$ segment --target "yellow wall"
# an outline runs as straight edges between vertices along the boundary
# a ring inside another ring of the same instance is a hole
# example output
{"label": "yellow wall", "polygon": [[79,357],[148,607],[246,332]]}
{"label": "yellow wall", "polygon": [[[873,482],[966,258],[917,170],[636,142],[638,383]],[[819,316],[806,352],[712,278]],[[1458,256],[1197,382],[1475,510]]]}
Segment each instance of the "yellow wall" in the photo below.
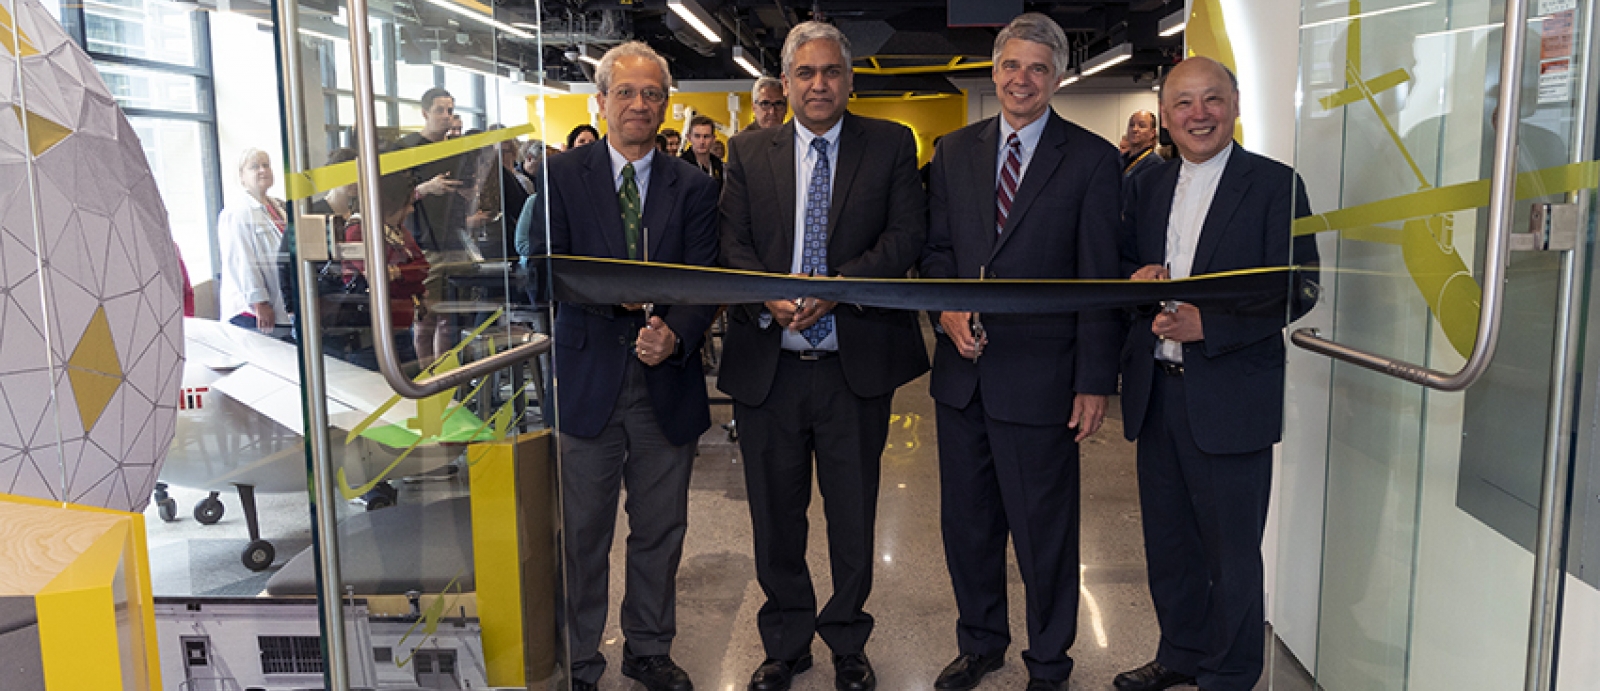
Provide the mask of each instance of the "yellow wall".
{"label": "yellow wall", "polygon": [[[919,165],[932,159],[934,138],[966,125],[967,98],[964,94],[912,99],[852,99],[850,111],[859,115],[895,121],[910,127],[916,136],[918,144]],[[566,136],[572,127],[589,122],[587,95],[556,95],[545,97],[545,134],[539,135],[549,143],[564,145]],[[673,93],[669,102],[668,119],[664,126],[685,132],[685,122],[671,120],[671,104],[683,104],[725,125],[729,117],[727,106],[727,92],[707,92],[685,93]],[[741,106],[739,124],[741,130],[754,119],[748,92],[739,93]],[[529,97],[530,121],[538,124],[534,103],[538,97]],[[603,135],[606,131],[606,124],[602,119],[597,126]]]}

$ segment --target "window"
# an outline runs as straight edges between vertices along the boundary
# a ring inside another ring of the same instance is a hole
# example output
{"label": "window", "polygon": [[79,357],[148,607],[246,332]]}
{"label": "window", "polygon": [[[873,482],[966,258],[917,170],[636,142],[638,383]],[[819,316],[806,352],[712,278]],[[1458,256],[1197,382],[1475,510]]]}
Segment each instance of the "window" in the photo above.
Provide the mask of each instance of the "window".
{"label": "window", "polygon": [[263,674],[320,674],[324,671],[323,654],[320,639],[314,636],[258,636]]}

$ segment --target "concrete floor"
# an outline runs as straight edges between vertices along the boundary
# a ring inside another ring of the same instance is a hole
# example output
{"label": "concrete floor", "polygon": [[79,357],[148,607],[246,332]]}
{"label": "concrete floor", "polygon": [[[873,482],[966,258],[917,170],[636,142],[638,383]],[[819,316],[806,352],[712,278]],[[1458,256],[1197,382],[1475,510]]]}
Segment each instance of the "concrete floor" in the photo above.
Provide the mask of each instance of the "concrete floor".
{"label": "concrete floor", "polygon": [[[934,411],[925,376],[900,389],[894,401],[889,448],[884,455],[876,543],[880,557],[868,609],[878,621],[867,650],[884,691],[929,689],[941,668],[956,655],[955,608],[940,539]],[[713,405],[714,427],[703,437],[691,484],[689,525],[679,577],[678,636],[672,653],[702,691],[741,691],[764,656],[754,621],[762,599],[751,558],[750,524],[738,449],[721,427],[731,414],[728,405]],[[1146,583],[1132,443],[1125,442],[1115,399],[1104,428],[1082,447],[1082,585],[1072,689],[1110,689],[1113,675],[1151,659],[1158,634]],[[153,576],[158,594],[257,595],[273,572],[310,541],[310,525],[304,495],[264,495],[259,498],[264,535],[279,545],[275,568],[257,575],[244,569],[237,557],[244,544],[244,523],[234,496],[222,495],[229,511],[217,526],[199,526],[187,512],[205,493],[174,488],[182,521],[164,524],[148,510]],[[613,547],[611,614],[602,651],[611,663],[600,683],[600,691],[642,691],[642,687],[619,674],[622,642],[615,614],[622,592],[624,522]],[[1019,655],[1025,646],[1022,585],[1013,561],[1008,580],[1013,640],[1004,668],[986,678],[979,689],[1023,689],[1028,677]],[[1260,689],[1313,689],[1308,677],[1282,646],[1273,642]],[[820,603],[830,591],[820,497],[813,494],[810,562]],[[819,639],[812,646],[818,665],[795,680],[795,691],[827,691],[834,687],[828,648]],[[465,489],[448,482],[402,487],[401,501],[422,501]],[[361,508],[341,505],[341,515]]]}

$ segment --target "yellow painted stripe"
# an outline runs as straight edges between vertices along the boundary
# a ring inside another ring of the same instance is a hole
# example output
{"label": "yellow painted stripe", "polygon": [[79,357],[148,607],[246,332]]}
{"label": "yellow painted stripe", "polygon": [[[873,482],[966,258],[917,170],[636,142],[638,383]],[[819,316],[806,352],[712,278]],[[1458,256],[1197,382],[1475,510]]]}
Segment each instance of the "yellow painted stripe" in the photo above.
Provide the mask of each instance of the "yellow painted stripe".
{"label": "yellow painted stripe", "polygon": [[[1372,226],[1486,206],[1489,200],[1490,181],[1486,179],[1417,192],[1299,219],[1294,223],[1294,234],[1298,236],[1336,230]],[[1600,162],[1588,161],[1519,174],[1517,181],[1517,200],[1530,199],[1600,187]]]}
{"label": "yellow painted stripe", "polygon": [[[409,169],[446,158],[500,143],[535,131],[533,124],[527,124],[385,153],[380,156],[380,173],[386,174]],[[303,199],[339,187],[357,182],[357,168],[355,160],[286,175],[285,183],[288,198],[292,200]]]}
{"label": "yellow painted stripe", "polygon": [[[1397,69],[1365,82],[1366,91],[1375,94],[1380,93],[1406,82],[1411,78],[1405,69]],[[1329,110],[1363,100],[1366,96],[1361,87],[1353,86],[1319,99],[1319,103],[1324,110]],[[1358,60],[1350,62],[1352,67],[1360,61]]]}

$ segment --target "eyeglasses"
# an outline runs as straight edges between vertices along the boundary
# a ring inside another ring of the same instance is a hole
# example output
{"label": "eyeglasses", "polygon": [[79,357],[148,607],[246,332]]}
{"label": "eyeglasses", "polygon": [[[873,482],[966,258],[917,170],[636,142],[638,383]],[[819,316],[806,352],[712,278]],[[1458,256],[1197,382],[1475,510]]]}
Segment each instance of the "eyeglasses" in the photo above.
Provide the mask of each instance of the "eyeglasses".
{"label": "eyeglasses", "polygon": [[755,107],[766,109],[776,109],[786,107],[786,102],[779,100],[758,100],[754,102]]}
{"label": "eyeglasses", "polygon": [[630,101],[636,97],[642,97],[645,102],[653,105],[660,104],[666,101],[668,94],[660,89],[651,88],[637,89],[624,86],[610,89],[607,93],[608,96],[624,101]]}

